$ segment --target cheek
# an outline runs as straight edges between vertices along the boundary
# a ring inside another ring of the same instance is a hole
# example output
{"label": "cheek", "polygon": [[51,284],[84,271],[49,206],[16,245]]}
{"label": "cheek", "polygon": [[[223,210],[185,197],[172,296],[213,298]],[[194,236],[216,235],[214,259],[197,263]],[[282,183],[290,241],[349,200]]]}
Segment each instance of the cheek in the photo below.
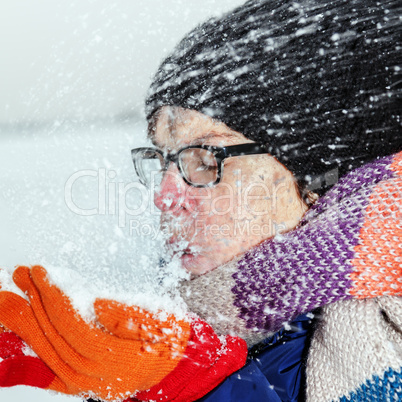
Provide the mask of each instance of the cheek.
{"label": "cheek", "polygon": [[255,169],[254,172],[247,174],[243,174],[241,180],[237,181],[237,187],[236,185],[237,194],[234,205],[236,214],[237,216],[249,219],[252,219],[266,215],[271,213],[272,195],[274,191],[272,184],[266,171]]}
{"label": "cheek", "polygon": [[260,217],[266,215],[271,215],[272,203],[272,191],[264,184],[258,183],[254,183],[253,185],[248,187],[244,193],[242,201],[242,205],[245,212],[246,213],[254,217]]}
{"label": "cheek", "polygon": [[212,188],[203,188],[199,189],[195,188],[190,189],[186,197],[186,209],[195,217],[205,216],[206,217],[221,217],[227,215],[233,214],[236,208],[239,204],[239,198],[235,188],[231,185],[227,183],[220,183],[219,186]]}
{"label": "cheek", "polygon": [[211,204],[211,213],[216,216],[230,216],[234,214],[239,204],[238,190],[233,183],[221,183],[214,195]]}
{"label": "cheek", "polygon": [[195,216],[208,214],[211,208],[210,207],[212,199],[212,188],[202,188],[188,187],[186,192],[185,203],[185,207],[189,213]]}

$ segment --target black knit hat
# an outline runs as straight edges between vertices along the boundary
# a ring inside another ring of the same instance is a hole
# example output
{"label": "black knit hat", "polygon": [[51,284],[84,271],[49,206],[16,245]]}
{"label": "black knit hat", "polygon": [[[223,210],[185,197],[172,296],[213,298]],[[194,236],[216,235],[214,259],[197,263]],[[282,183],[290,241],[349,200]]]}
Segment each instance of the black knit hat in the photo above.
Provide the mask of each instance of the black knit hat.
{"label": "black knit hat", "polygon": [[173,105],[201,112],[223,122],[248,138],[268,145],[270,153],[294,173],[300,182],[309,186],[321,195],[335,182],[330,173],[339,178],[350,170],[378,157],[402,150],[400,50],[401,26],[399,1],[345,0],[326,1],[312,0],[295,1],[262,0],[249,2],[218,19],[211,19],[188,34],[159,68],[146,100],[146,113],[149,120],[162,105]]}

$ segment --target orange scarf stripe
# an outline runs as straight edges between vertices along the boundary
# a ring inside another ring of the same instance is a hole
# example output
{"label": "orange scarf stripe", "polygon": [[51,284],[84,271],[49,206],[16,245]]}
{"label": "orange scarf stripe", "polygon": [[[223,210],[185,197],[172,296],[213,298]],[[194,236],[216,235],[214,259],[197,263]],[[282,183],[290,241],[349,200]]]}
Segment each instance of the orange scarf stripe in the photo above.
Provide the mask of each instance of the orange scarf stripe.
{"label": "orange scarf stripe", "polygon": [[[356,256],[351,263],[356,267],[351,276],[354,286],[351,290],[351,295],[360,298],[374,297],[382,295],[402,296],[402,152],[396,154],[389,168],[395,172],[395,176],[390,179],[380,182],[374,189],[369,199],[369,204],[365,212],[366,217],[360,233],[362,241],[355,247]],[[383,262],[378,266],[378,261]]]}

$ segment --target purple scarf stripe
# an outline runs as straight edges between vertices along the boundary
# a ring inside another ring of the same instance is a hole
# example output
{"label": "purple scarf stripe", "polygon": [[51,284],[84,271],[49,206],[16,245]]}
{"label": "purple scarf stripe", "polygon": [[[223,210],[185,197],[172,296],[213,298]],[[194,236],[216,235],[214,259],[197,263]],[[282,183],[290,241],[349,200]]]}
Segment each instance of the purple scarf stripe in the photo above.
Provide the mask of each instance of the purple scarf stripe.
{"label": "purple scarf stripe", "polygon": [[356,191],[367,186],[371,188],[380,181],[391,177],[395,174],[390,168],[393,159],[393,155],[390,155],[367,164],[350,172],[339,180],[337,184],[322,197],[319,200],[316,204],[312,206],[306,214],[301,222],[301,225],[318,215],[331,206],[339,203],[340,199],[351,196]]}
{"label": "purple scarf stripe", "polygon": [[354,248],[360,241],[359,233],[364,221],[364,212],[368,204],[370,194],[379,181],[391,177],[394,173],[389,167],[393,157],[387,157],[364,166],[350,173],[341,180],[308,211],[298,229],[264,242],[244,255],[238,262],[238,270],[233,275],[235,286],[231,289],[235,296],[234,305],[240,309],[240,316],[246,323],[247,328],[256,328],[271,331],[278,330],[286,321],[290,321],[298,315],[338,300],[350,298],[349,291],[352,286],[349,274],[354,270],[351,261],[355,257]]}

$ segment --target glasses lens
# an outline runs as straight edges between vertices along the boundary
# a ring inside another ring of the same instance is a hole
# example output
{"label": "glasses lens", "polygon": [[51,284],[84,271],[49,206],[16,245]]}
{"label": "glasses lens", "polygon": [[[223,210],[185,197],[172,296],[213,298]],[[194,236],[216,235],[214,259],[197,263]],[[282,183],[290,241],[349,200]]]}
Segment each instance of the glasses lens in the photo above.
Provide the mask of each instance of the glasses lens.
{"label": "glasses lens", "polygon": [[205,185],[213,183],[218,179],[218,166],[217,161],[213,153],[208,150],[200,148],[188,148],[179,153],[179,163],[183,174],[187,181],[195,185]]}
{"label": "glasses lens", "polygon": [[161,154],[151,149],[142,149],[137,152],[133,155],[133,159],[136,171],[140,179],[143,184],[149,187],[152,183],[155,185],[159,185],[162,177],[163,176],[164,160]]}

